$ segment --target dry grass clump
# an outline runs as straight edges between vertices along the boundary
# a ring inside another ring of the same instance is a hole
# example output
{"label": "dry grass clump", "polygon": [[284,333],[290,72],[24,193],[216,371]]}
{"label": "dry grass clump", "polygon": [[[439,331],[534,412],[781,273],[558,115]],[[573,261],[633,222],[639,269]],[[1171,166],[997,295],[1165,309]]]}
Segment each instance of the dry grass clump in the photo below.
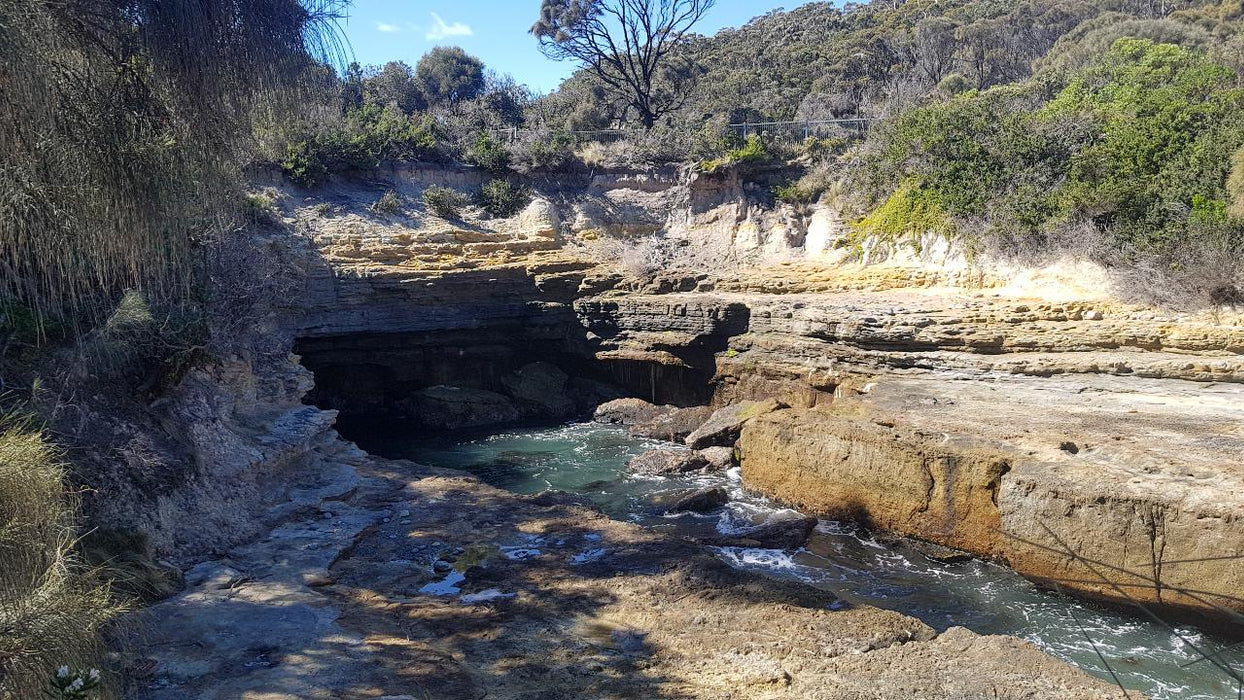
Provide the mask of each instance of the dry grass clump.
{"label": "dry grass clump", "polygon": [[74,669],[101,668],[101,635],[105,626],[121,611],[106,585],[99,584],[72,553],[75,531],[76,498],[65,489],[62,457],[28,421],[12,415],[0,416],[0,697],[31,698],[42,697],[57,669],[64,665]]}
{"label": "dry grass clump", "polygon": [[642,238],[621,240],[610,238],[592,240],[590,246],[594,255],[599,259],[614,266],[620,272],[632,276],[643,277],[657,272],[669,266],[673,255],[668,242],[654,234]]}

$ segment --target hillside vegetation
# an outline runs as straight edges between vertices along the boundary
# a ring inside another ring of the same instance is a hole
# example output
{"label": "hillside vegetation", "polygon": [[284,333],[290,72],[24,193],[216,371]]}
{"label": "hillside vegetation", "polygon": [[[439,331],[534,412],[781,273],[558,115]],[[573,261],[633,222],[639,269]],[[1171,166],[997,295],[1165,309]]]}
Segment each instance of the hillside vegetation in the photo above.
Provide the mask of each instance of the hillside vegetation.
{"label": "hillside vegetation", "polygon": [[[1244,51],[1242,3],[1195,0],[907,0],[835,6],[823,2],[772,12],[710,37],[691,36],[675,48],[680,65],[694,65],[695,79],[682,107],[642,130],[632,109],[583,70],[550,95],[537,96],[460,52],[433,51],[413,67],[400,63],[348,70],[318,121],[288,128],[269,151],[297,181],[313,186],[335,171],[371,168],[388,159],[468,162],[496,172],[558,171],[607,164],[693,161],[715,166],[740,163],[732,154],[748,152],[747,163],[794,161],[809,172],[774,191],[778,200],[805,204],[830,191],[854,225],[854,241],[915,242],[931,231],[960,242],[970,255],[986,252],[1031,260],[1068,252],[1093,258],[1114,268],[1123,292],[1174,305],[1199,305],[1240,298],[1237,261],[1244,203],[1244,138],[1239,116]],[[817,125],[805,144],[803,127],[760,126],[761,142],[748,144],[729,123],[869,119],[863,135],[854,125]]]}

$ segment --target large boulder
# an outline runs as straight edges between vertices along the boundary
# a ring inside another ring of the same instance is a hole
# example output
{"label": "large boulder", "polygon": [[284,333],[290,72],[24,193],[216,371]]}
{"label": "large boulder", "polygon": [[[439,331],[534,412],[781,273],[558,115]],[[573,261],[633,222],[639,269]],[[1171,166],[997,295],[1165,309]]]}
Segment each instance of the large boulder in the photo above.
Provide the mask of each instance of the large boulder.
{"label": "large boulder", "polygon": [[593,417],[594,421],[600,423],[627,426],[633,426],[650,421],[667,412],[670,407],[656,405],[638,398],[621,398],[601,404],[596,410]]}
{"label": "large boulder", "polygon": [[693,449],[702,449],[714,446],[732,447],[738,439],[744,425],[751,419],[785,408],[784,404],[774,399],[761,401],[749,401],[736,404],[715,411],[707,421],[687,436],[685,443]]}
{"label": "large boulder", "polygon": [[711,417],[713,410],[706,406],[688,408],[666,407],[659,407],[667,410],[646,421],[630,426],[630,432],[636,436],[681,443],[690,434]]}
{"label": "large boulder", "polygon": [[712,471],[725,471],[735,465],[735,459],[734,449],[730,447],[715,446],[699,450],[699,454],[704,457],[709,464]]}
{"label": "large boulder", "polygon": [[628,469],[631,473],[654,476],[669,476],[704,470],[710,466],[708,462],[703,456],[696,452],[684,450],[661,449],[648,451],[631,460],[628,465]]}
{"label": "large boulder", "polygon": [[507,397],[487,390],[440,385],[419,390],[403,401],[404,411],[411,420],[424,427],[434,429],[455,429],[512,423],[523,418],[521,410]]}
{"label": "large boulder", "polygon": [[729,495],[724,487],[708,487],[689,494],[678,500],[669,512],[674,513],[687,512],[706,513],[721,507],[729,502]]}
{"label": "large boulder", "polygon": [[507,393],[517,401],[533,408],[538,417],[564,418],[573,414],[575,410],[575,402],[566,394],[566,388],[569,378],[567,374],[554,365],[544,362],[536,362],[524,366],[512,373],[502,377],[501,382]]}

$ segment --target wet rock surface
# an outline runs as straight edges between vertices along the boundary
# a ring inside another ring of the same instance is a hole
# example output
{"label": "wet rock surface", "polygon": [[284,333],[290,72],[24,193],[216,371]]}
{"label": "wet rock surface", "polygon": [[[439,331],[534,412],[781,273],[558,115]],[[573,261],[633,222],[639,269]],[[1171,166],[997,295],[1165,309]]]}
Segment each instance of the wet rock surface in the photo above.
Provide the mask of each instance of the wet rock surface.
{"label": "wet rock surface", "polygon": [[713,410],[709,407],[674,408],[649,420],[634,425],[629,428],[632,435],[672,442],[682,442],[693,432],[706,422],[711,417]]}
{"label": "wet rock surface", "polygon": [[687,450],[665,449],[657,449],[643,453],[629,462],[627,469],[632,473],[653,476],[668,476],[703,470],[710,466],[709,461],[699,453]]}
{"label": "wet rock surface", "polygon": [[715,471],[723,471],[728,469],[735,465],[735,451],[733,447],[719,447],[706,448],[698,451],[701,456],[709,463],[711,469]]}
{"label": "wet rock surface", "polygon": [[715,546],[738,547],[754,547],[772,549],[792,550],[801,547],[808,542],[818,522],[816,518],[801,516],[777,518],[769,522],[734,533],[728,536],[700,539],[702,543]]}
{"label": "wet rock surface", "polygon": [[700,513],[707,513],[723,506],[730,500],[727,490],[722,487],[710,487],[696,491],[680,498],[668,511],[672,513],[691,512]]}

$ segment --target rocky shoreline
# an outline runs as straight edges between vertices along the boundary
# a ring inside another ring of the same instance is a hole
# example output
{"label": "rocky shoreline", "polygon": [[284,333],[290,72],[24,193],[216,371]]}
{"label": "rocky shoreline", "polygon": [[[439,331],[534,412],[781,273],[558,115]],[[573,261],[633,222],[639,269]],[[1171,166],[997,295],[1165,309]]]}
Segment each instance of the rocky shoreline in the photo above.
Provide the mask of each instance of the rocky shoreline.
{"label": "rocky shoreline", "polygon": [[613,520],[553,494],[523,497],[494,489],[465,474],[385,460],[342,449],[323,461],[324,471],[302,473],[302,501],[274,506],[275,528],[258,539],[187,571],[188,590],[145,611],[146,641],[131,661],[134,698],[445,698],[565,698],[604,697],[824,698],[960,697],[1114,699],[1118,691],[1018,640],[953,628],[941,634],[908,616],[840,601],[828,592],[733,569],[702,547]]}

